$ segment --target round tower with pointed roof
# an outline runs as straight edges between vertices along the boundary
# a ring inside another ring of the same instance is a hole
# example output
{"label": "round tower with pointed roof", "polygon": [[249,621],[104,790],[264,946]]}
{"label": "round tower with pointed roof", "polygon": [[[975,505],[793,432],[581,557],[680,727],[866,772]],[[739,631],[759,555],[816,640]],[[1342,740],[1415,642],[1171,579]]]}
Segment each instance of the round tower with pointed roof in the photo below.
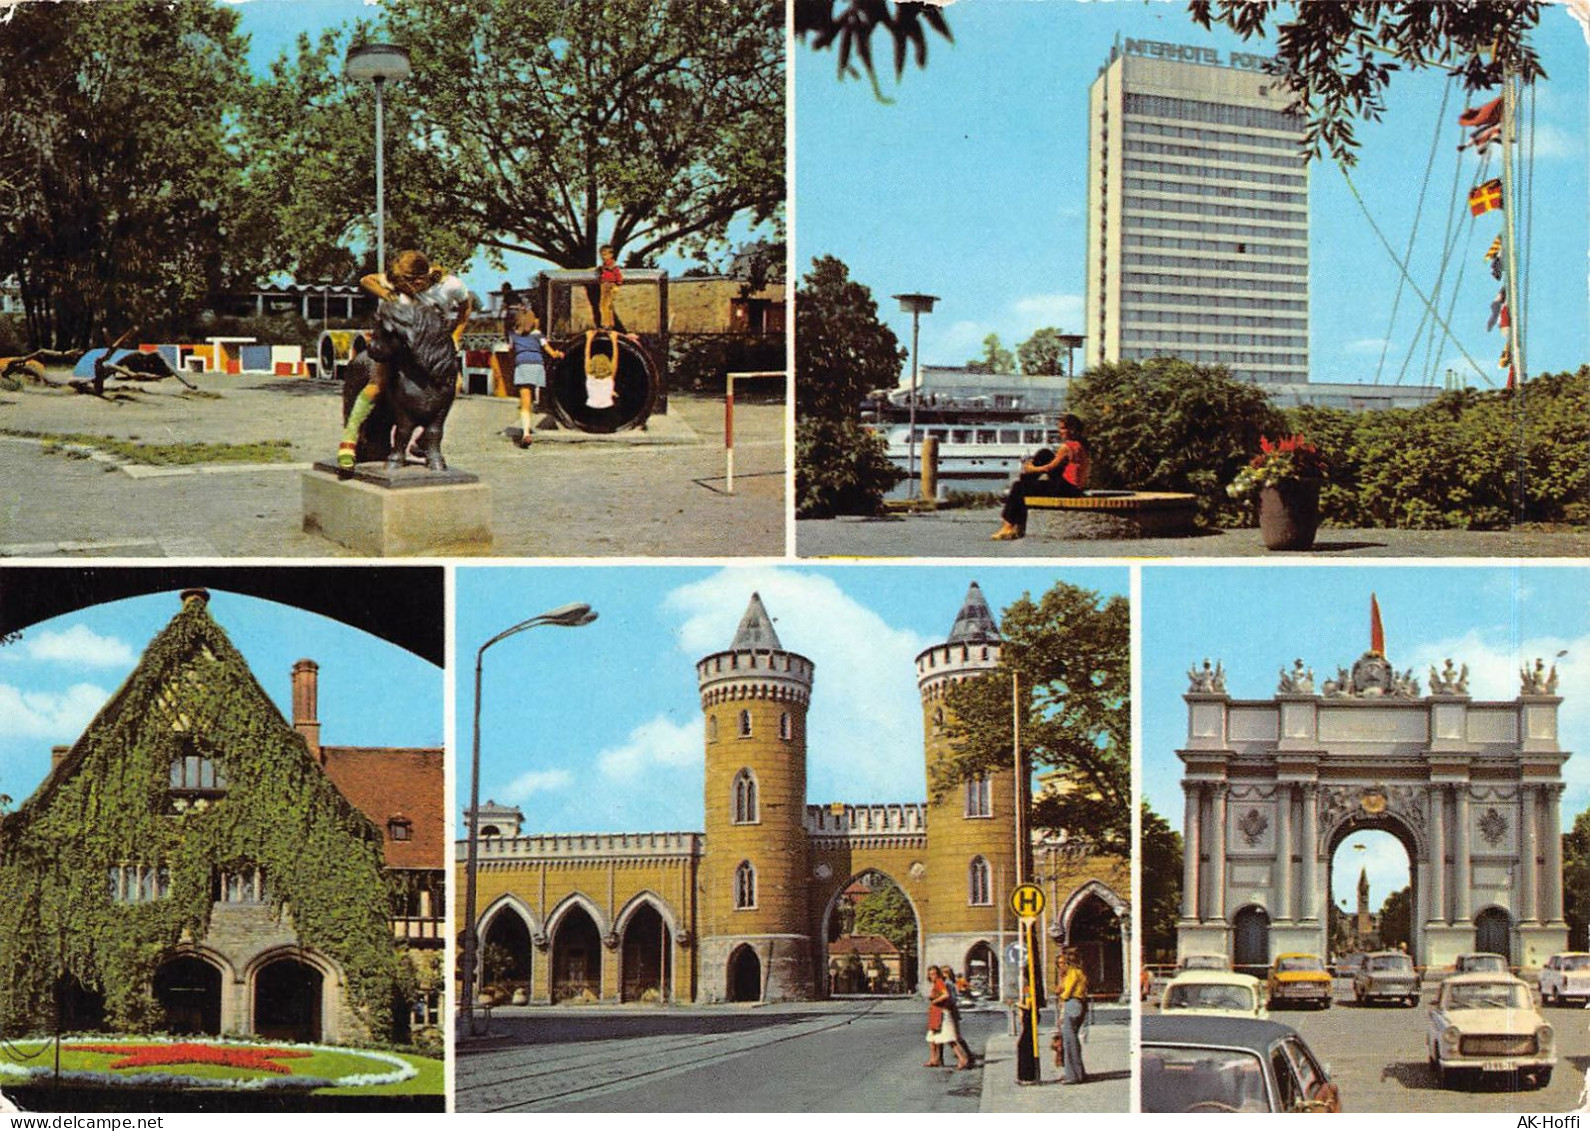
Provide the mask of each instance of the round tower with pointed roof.
{"label": "round tower with pointed roof", "polygon": [[814,996],[807,882],[808,848],[804,822],[806,798],[806,719],[813,677],[811,660],[783,649],[759,595],[753,594],[729,649],[705,657],[696,664],[705,725],[705,843],[698,886],[700,913],[699,966],[703,1000],[805,1000]]}
{"label": "round tower with pointed roof", "polygon": [[998,665],[1001,642],[996,622],[976,581],[972,582],[946,641],[927,648],[915,660],[924,724],[924,741],[929,790],[926,848],[927,898],[923,969],[930,965],[949,965],[959,972],[967,970],[973,952],[996,937],[1002,922],[1002,908],[1015,879],[1015,775],[1012,769],[997,770],[973,781],[952,783],[940,791],[935,788],[936,767],[952,753],[949,730],[954,720],[945,695],[954,684],[986,675]]}

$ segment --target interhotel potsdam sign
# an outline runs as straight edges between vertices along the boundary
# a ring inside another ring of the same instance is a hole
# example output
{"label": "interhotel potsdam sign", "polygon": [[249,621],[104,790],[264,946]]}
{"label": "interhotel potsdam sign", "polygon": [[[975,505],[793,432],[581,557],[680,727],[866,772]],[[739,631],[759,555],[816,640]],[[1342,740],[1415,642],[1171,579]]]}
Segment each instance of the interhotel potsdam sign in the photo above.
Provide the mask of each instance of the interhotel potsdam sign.
{"label": "interhotel potsdam sign", "polygon": [[1228,53],[1226,61],[1222,63],[1221,52],[1214,48],[1139,39],[1125,38],[1124,43],[1124,53],[1174,61],[1261,71],[1274,60],[1271,56],[1237,52]]}

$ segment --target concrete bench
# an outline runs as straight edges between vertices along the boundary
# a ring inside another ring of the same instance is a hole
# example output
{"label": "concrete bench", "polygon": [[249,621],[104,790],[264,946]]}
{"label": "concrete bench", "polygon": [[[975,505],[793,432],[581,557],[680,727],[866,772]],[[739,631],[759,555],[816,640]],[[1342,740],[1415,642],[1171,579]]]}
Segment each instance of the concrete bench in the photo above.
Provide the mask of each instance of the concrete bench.
{"label": "concrete bench", "polygon": [[1196,517],[1196,496],[1185,493],[1145,491],[1101,491],[1070,498],[1038,496],[1028,498],[1030,532],[1045,540],[1088,540],[1133,539],[1180,536],[1193,533]]}

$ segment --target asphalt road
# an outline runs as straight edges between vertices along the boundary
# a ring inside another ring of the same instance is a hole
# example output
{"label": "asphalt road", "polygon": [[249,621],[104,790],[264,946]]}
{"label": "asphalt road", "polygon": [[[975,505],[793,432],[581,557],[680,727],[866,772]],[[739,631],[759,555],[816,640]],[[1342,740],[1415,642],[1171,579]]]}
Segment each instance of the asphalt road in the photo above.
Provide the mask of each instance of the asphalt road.
{"label": "asphalt road", "polygon": [[[479,1046],[461,1045],[455,1066],[455,1102],[458,1111],[571,1111],[786,1112],[825,1111],[978,1112],[981,1091],[982,1063],[968,1071],[925,1069],[924,1006],[914,1001],[889,1000],[679,1009],[498,1010],[491,1026],[502,1038]],[[990,1035],[1006,1029],[1003,1011],[969,1011],[964,1018],[967,1041],[980,1052]]]}
{"label": "asphalt road", "polygon": [[[1348,982],[1338,979],[1335,1003],[1330,1010],[1290,1009],[1272,1011],[1270,1018],[1292,1026],[1302,1035],[1340,1087],[1345,1112],[1458,1112],[1531,1114],[1575,1110],[1590,1062],[1590,1012],[1579,1008],[1545,1008],[1541,1013],[1555,1029],[1558,1063],[1550,1085],[1538,1090],[1530,1083],[1501,1077],[1461,1081],[1443,1090],[1427,1061],[1425,1037],[1435,987],[1427,982],[1418,1007],[1354,1004]],[[1145,1014],[1155,1009],[1145,1005]]]}

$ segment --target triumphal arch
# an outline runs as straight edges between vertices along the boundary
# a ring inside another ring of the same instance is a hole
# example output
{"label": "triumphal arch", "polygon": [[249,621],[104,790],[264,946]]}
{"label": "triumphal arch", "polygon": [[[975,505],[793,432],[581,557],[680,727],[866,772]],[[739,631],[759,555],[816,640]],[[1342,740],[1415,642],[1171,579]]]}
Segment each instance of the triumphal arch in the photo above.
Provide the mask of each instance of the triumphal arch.
{"label": "triumphal arch", "polygon": [[1370,649],[1351,666],[1318,683],[1300,658],[1282,670],[1273,698],[1236,700],[1226,690],[1224,671],[1206,661],[1189,672],[1187,742],[1178,754],[1184,765],[1184,871],[1178,954],[1226,954],[1237,966],[1258,966],[1289,950],[1326,956],[1330,861],[1347,836],[1369,828],[1391,833],[1407,850],[1412,883],[1412,952],[1418,965],[1445,966],[1463,951],[1502,952],[1513,966],[1536,967],[1568,944],[1563,912],[1560,808],[1566,752],[1559,747],[1557,673],[1538,660],[1520,673],[1520,691],[1511,701],[1479,701],[1469,695],[1467,666],[1430,667],[1426,692],[1412,671],[1398,671],[1384,655],[1377,619]]}

